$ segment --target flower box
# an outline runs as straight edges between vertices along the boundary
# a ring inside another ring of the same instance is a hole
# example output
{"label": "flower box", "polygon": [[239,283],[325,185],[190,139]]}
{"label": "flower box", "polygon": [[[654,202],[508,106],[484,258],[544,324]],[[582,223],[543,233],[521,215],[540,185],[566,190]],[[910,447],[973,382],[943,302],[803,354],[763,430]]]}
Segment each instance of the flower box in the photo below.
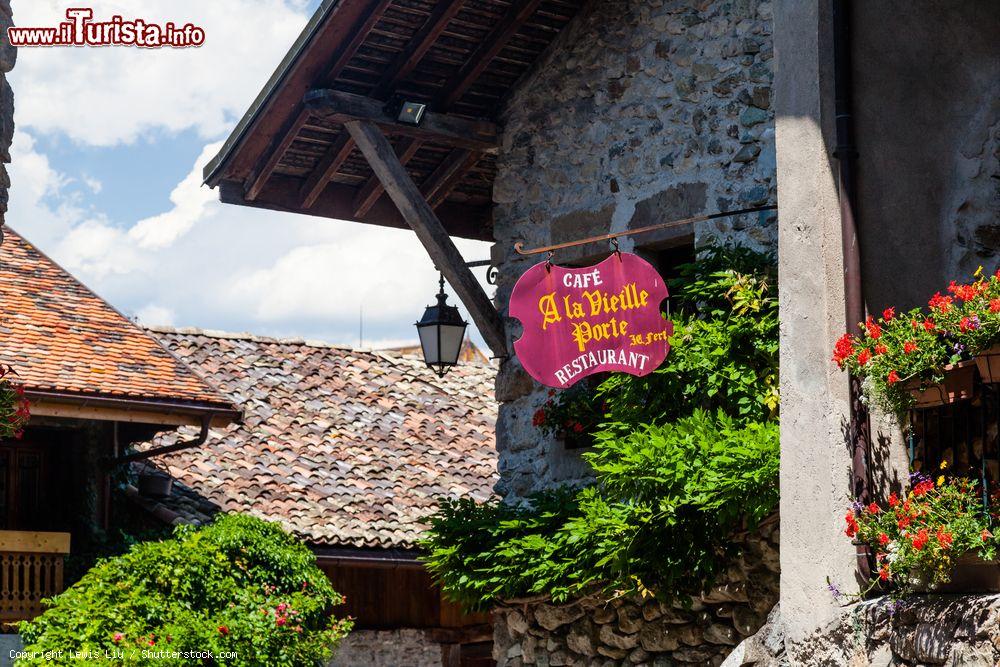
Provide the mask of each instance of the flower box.
{"label": "flower box", "polygon": [[975,362],[983,382],[988,383],[1000,383],[1000,344],[996,344],[985,350],[975,357]]}
{"label": "flower box", "polygon": [[[973,395],[975,375],[977,363],[966,361],[955,364],[951,364],[944,367],[944,379],[941,383],[923,384],[920,378],[913,378],[907,382],[906,388],[916,401],[914,408],[929,408],[954,403],[961,400],[971,399]],[[1000,373],[1000,357],[995,362]]]}
{"label": "flower box", "polygon": [[1000,593],[1000,564],[996,560],[987,561],[974,554],[966,554],[956,560],[952,573],[950,581],[933,587],[933,593],[961,593],[965,594],[982,593],[992,594]]}

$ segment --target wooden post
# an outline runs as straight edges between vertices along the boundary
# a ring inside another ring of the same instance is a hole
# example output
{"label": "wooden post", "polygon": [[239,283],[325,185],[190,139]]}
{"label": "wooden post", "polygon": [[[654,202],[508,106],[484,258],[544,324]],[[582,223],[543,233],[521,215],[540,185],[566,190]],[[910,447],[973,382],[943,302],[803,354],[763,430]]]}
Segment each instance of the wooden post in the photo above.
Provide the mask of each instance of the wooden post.
{"label": "wooden post", "polygon": [[397,157],[390,143],[373,122],[356,120],[347,122],[345,126],[402,216],[415,232],[436,266],[443,274],[468,309],[475,323],[495,357],[507,357],[506,338],[502,321],[495,307],[469,268],[430,206]]}

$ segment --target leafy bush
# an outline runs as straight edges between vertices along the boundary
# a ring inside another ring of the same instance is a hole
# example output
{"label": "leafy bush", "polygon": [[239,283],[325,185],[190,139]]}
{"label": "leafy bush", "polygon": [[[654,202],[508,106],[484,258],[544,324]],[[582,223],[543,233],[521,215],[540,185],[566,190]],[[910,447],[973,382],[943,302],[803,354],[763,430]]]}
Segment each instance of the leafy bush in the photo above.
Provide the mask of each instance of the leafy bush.
{"label": "leafy bush", "polygon": [[627,429],[642,424],[660,424],[689,415],[697,408],[713,412],[720,410],[744,423],[776,419],[778,410],[778,302],[773,257],[741,248],[712,249],[696,262],[680,267],[680,277],[671,283],[671,292],[679,308],[672,316],[675,328],[669,355],[658,370],[644,378],[615,373],[598,387],[597,394],[604,402],[607,422],[620,424]]}
{"label": "leafy bush", "polygon": [[[331,609],[343,601],[319,569],[310,550],[278,525],[243,515],[226,515],[206,528],[178,527],[172,539],[138,544],[124,555],[101,561],[78,582],[50,602],[51,607],[34,621],[20,625],[26,652],[64,651],[44,664],[78,664],[71,652],[123,652],[118,664],[188,665],[210,651],[217,657],[206,664],[249,665],[311,665],[328,659],[340,639],[350,630],[350,622],[333,619]],[[18,664],[43,664],[40,656]],[[219,659],[226,651],[237,655]]]}
{"label": "leafy bush", "polygon": [[601,433],[593,451],[583,454],[596,473],[596,485],[577,491],[562,489],[534,495],[526,505],[512,506],[497,501],[481,504],[468,500],[443,502],[441,511],[431,519],[430,537],[424,542],[424,561],[451,597],[470,606],[484,608],[497,601],[544,593],[559,602],[601,587],[612,593],[656,593],[666,597],[701,592],[726,564],[731,533],[745,523],[752,525],[769,514],[777,504],[778,428],[776,423],[737,425],[731,417],[700,412],[664,426],[647,426],[624,437]]}
{"label": "leafy bush", "polygon": [[728,562],[731,532],[744,525],[751,527],[774,510],[778,500],[778,322],[773,257],[738,248],[711,250],[683,268],[672,289],[678,309],[670,354],[661,369],[643,378],[614,373],[593,389],[583,384],[555,395],[532,419],[543,433],[583,427],[593,435],[594,449],[582,455],[594,471],[596,483],[582,490],[564,488],[536,495],[517,507],[495,502],[480,505],[468,500],[445,502],[432,521],[423,559],[451,597],[470,606],[484,608],[496,601],[541,594],[559,602],[589,592],[656,594],[667,598],[696,593],[709,585]]}

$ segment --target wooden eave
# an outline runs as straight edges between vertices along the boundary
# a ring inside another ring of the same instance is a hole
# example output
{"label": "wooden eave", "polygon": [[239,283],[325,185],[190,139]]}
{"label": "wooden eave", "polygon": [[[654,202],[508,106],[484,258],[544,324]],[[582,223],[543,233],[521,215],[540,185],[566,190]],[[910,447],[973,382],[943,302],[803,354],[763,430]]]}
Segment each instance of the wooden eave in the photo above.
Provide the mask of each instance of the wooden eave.
{"label": "wooden eave", "polygon": [[[449,235],[492,240],[492,193],[500,131],[495,125],[503,100],[515,83],[532,69],[555,38],[584,5],[585,0],[325,0],[221,150],[205,169],[205,183],[218,188],[223,202],[403,228],[408,225],[383,190],[381,183],[343,125],[353,120],[372,121],[385,134],[413,182],[418,185]],[[396,123],[389,101],[403,99],[428,104],[428,114],[419,128]]]}

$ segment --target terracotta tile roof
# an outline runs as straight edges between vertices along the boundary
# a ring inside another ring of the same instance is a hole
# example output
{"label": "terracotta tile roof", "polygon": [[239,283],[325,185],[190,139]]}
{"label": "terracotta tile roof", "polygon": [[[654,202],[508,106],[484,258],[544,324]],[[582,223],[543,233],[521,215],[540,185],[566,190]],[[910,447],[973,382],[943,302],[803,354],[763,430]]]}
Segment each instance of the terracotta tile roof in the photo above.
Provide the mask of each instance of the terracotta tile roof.
{"label": "terracotta tile roof", "polygon": [[[226,511],[249,512],[267,519],[280,521],[307,541],[319,546],[411,548],[425,527],[421,519],[434,510],[438,497],[466,495],[488,499],[497,476],[494,434],[497,407],[493,397],[494,369],[487,365],[462,365],[440,380],[419,360],[385,352],[365,352],[324,344],[187,330],[151,329],[168,348],[214,383],[244,411],[243,423],[212,430],[206,445],[157,458],[175,479],[196,492],[196,499],[185,488],[160,502],[187,522],[203,522],[209,502]],[[161,436],[148,446],[166,445],[195,434],[191,429]]]}
{"label": "terracotta tile roof", "polygon": [[28,390],[129,399],[204,404],[231,409],[231,405],[216,391],[153,338],[8,227],[4,227],[4,240],[0,249],[0,362],[13,366]]}

